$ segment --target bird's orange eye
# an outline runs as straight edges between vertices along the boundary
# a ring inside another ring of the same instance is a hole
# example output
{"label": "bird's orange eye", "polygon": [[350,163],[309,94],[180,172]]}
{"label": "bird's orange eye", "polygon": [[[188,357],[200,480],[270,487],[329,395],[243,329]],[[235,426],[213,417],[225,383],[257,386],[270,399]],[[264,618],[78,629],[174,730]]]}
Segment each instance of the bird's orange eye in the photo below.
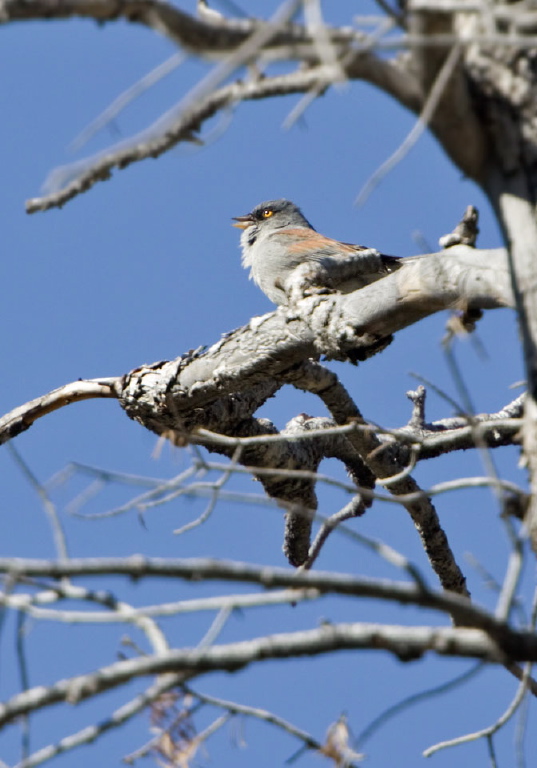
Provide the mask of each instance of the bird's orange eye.
{"label": "bird's orange eye", "polygon": [[272,215],[273,217],[274,211],[271,209],[267,209],[269,208],[262,210],[262,217],[265,219],[270,218]]}

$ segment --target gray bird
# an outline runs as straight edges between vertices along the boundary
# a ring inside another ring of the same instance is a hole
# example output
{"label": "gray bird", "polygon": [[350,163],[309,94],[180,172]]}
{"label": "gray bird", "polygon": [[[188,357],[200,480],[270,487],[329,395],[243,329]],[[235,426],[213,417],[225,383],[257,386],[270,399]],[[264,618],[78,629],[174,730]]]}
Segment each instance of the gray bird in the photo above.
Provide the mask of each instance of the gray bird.
{"label": "gray bird", "polygon": [[284,287],[293,270],[305,262],[320,266],[319,281],[314,284],[324,286],[323,275],[327,287],[346,293],[357,290],[383,277],[399,268],[400,262],[397,257],[384,255],[373,249],[341,242],[317,233],[295,204],[285,198],[261,203],[245,216],[234,217],[235,226],[241,229],[242,265],[250,270],[250,277],[275,304],[285,304],[289,302]]}

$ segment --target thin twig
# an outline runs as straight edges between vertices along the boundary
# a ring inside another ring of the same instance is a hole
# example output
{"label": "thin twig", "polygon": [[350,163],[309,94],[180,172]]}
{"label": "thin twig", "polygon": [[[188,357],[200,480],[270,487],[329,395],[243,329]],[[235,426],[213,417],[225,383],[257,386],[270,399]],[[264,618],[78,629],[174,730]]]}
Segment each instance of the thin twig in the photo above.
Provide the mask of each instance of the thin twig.
{"label": "thin twig", "polygon": [[[30,686],[29,674],[24,640],[27,627],[27,618],[25,614],[19,611],[17,614],[16,637],[16,655],[21,687],[22,691],[28,690]],[[23,760],[28,757],[30,750],[30,720],[28,715],[24,715],[21,719],[21,752]]]}
{"label": "thin twig", "polygon": [[439,685],[411,695],[392,705],[375,718],[356,736],[356,745],[361,748],[365,742],[371,738],[375,732],[385,725],[388,721],[403,711],[418,703],[436,696],[441,695],[462,685],[484,669],[485,665],[483,662],[478,662],[468,670],[456,677],[446,682]]}
{"label": "thin twig", "polygon": [[[115,148],[111,148],[95,157],[70,165],[54,169],[45,183],[47,195],[27,201],[26,210],[30,213],[61,205],[81,192],[85,191],[98,181],[108,178],[113,167],[124,167],[132,162],[149,156],[156,157],[182,139],[191,141],[196,138],[195,133],[203,118],[240,98],[233,99],[232,94],[242,90],[237,83],[223,88],[220,93],[216,89],[237,70],[254,58],[256,53],[265,46],[295,14],[302,0],[285,0],[269,21],[261,25],[194,87],[181,102],[163,115],[148,129]],[[200,107],[202,111],[191,127],[183,126]],[[206,108],[216,98],[214,108]],[[218,99],[225,93],[226,97]]]}
{"label": "thin twig", "polygon": [[405,157],[427,128],[439,104],[445,89],[459,61],[462,50],[460,44],[455,44],[447,57],[434,82],[421,111],[418,119],[411,130],[398,148],[373,174],[366,182],[357,196],[355,203],[358,207],[363,205],[372,192],[385,176]]}
{"label": "thin twig", "polygon": [[[462,371],[455,357],[452,343],[448,341],[443,346],[446,359],[460,399],[466,412],[469,416],[469,424],[473,429],[475,445],[481,458],[485,470],[492,481],[491,488],[494,498],[499,505],[501,513],[505,511],[506,505],[507,492],[502,483],[489,447],[483,439],[482,432],[474,420],[475,409]],[[496,615],[499,619],[507,621],[510,614],[522,574],[523,558],[523,538],[515,532],[513,524],[508,515],[503,513],[502,519],[512,547],[508,563],[508,568],[502,586],[496,609]]]}
{"label": "thin twig", "polygon": [[[532,663],[528,662],[524,667],[519,687],[513,700],[502,716],[499,717],[497,721],[485,729],[434,745],[423,752],[424,757],[428,757],[442,749],[478,740],[480,738],[486,738],[491,752],[491,756],[494,756],[493,742],[492,738],[495,733],[506,724],[519,708],[523,702],[529,689],[534,688],[534,682],[531,677]],[[533,594],[532,612],[530,622],[530,628],[533,630],[537,621],[537,588]],[[508,669],[510,665],[506,665]]]}
{"label": "thin twig", "polygon": [[138,98],[147,90],[180,66],[186,58],[186,54],[181,51],[175,53],[165,61],[157,66],[118,96],[106,109],[75,137],[69,148],[72,153],[79,150],[97,133],[116,118],[132,101]]}
{"label": "thin twig", "polygon": [[428,757],[443,749],[457,746],[484,738],[488,739],[490,745],[492,736],[502,727],[506,724],[511,717],[515,714],[525,697],[528,690],[528,681],[531,675],[532,664],[529,663],[525,665],[523,678],[519,686],[516,694],[513,700],[502,716],[499,717],[496,722],[484,729],[450,740],[439,743],[430,747],[423,752],[423,757]]}
{"label": "thin twig", "polygon": [[[408,504],[448,492],[470,488],[497,486],[517,496],[525,497],[525,491],[518,485],[510,481],[502,479],[498,481],[489,477],[482,476],[461,478],[437,484],[417,491],[394,496],[373,491],[368,488],[346,483],[330,476],[319,474],[309,470],[301,470],[278,468],[243,466],[236,466],[231,471],[237,475],[256,475],[260,477],[275,477],[310,480],[336,488],[350,494],[354,494],[358,491],[365,499],[377,500],[392,504]],[[129,502],[125,505],[107,512],[84,515],[85,519],[97,519],[101,517],[108,517],[135,507],[139,510],[141,505]],[[195,483],[187,488],[178,490],[173,494],[173,498],[182,495],[197,495],[197,484]],[[225,471],[230,466],[211,461],[210,469]],[[203,492],[198,495],[207,495],[207,486],[211,495],[213,491],[212,484],[203,483]]]}
{"label": "thin twig", "polygon": [[314,541],[310,547],[307,558],[301,567],[306,570],[310,569],[319,555],[324,544],[332,532],[344,521],[352,518],[364,513],[365,507],[362,498],[358,495],[353,498],[347,505],[324,521]]}
{"label": "thin twig", "polygon": [[235,607],[231,604],[223,606],[217,614],[207,632],[199,642],[197,646],[199,648],[209,647],[214,644],[215,641],[218,637],[225,626]]}
{"label": "thin twig", "polygon": [[[115,623],[132,624],[135,619],[163,617],[208,611],[214,612],[227,608],[232,610],[290,604],[319,599],[322,595],[317,589],[287,589],[263,593],[241,594],[227,594],[222,596],[202,598],[143,606],[120,612],[115,610],[118,601],[107,599],[101,601],[108,611],[59,610],[39,607],[43,603],[49,604],[54,600],[63,598],[60,588],[35,595],[19,594],[11,596],[0,595],[0,605],[26,613],[37,620],[57,621],[71,624],[78,623],[109,624]],[[95,595],[79,587],[79,594],[72,595],[72,599],[93,601]]]}
{"label": "thin twig", "polygon": [[[356,50],[351,47],[335,68],[327,61],[325,76],[312,86],[310,90],[303,95],[284,120],[283,125],[284,129],[288,130],[298,121],[313,102],[332,85],[344,84],[348,79],[346,70],[348,65],[356,55]],[[369,51],[375,48],[379,40],[392,29],[394,24],[391,19],[383,17],[375,30],[368,34],[366,42],[360,44],[359,48],[361,52]]]}
{"label": "thin twig", "polygon": [[275,725],[291,735],[303,741],[307,748],[318,751],[321,747],[321,743],[316,740],[308,733],[298,728],[288,721],[272,713],[267,710],[245,705],[215,697],[204,693],[197,692],[188,686],[184,685],[183,689],[198,700],[211,705],[222,708],[228,711],[232,714],[238,714],[255,718],[268,723]]}
{"label": "thin twig", "polygon": [[230,462],[229,467],[216,482],[212,484],[212,494],[209,503],[203,513],[195,520],[173,531],[176,535],[182,534],[204,523],[210,516],[220,498],[220,493],[222,488],[228,481],[231,477],[234,469],[240,460],[243,450],[242,446],[238,445],[235,450]]}
{"label": "thin twig", "polygon": [[37,493],[41,500],[52,530],[56,553],[59,559],[68,559],[68,549],[64,530],[55,507],[43,485],[38,480],[22,457],[20,453],[13,443],[8,443],[7,448],[12,457],[30,484]]}

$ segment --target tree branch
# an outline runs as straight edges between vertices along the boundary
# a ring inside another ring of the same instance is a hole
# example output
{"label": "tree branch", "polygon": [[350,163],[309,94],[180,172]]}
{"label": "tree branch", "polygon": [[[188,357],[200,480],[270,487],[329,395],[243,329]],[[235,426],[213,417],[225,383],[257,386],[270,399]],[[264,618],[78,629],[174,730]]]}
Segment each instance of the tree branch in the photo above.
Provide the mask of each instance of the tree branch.
{"label": "tree branch", "polygon": [[[182,445],[201,427],[227,435],[252,437],[275,433],[275,428],[265,420],[256,420],[252,414],[286,381],[314,392],[326,403],[337,424],[358,423],[367,426],[355,404],[327,369],[303,362],[324,354],[336,359],[363,359],[385,345],[391,333],[438,310],[459,305],[469,309],[509,305],[511,295],[503,251],[481,251],[461,245],[436,254],[402,260],[400,269],[371,285],[349,295],[314,293],[227,335],[205,352],[196,351],[176,360],[143,366],[120,378],[71,384],[14,411],[0,421],[0,441],[5,441],[29,426],[38,416],[77,399],[100,396],[117,397],[129,416],[154,432]],[[211,440],[205,444],[229,456],[235,449],[242,464],[272,469],[270,475],[258,473],[268,493],[290,509],[297,505],[296,514],[290,511],[287,520],[286,551],[293,565],[303,564],[308,554],[312,511],[317,507],[313,478],[279,478],[277,469],[305,469],[314,474],[324,454],[321,445],[291,439],[304,429],[302,423],[293,420],[283,433],[288,441],[254,446],[214,446]],[[353,471],[361,487],[373,488],[375,478],[390,478],[389,491],[403,498],[420,490],[408,473],[409,452],[379,439],[369,430],[348,432],[345,439],[355,451]],[[464,580],[453,559],[431,502],[422,495],[404,502],[411,514],[444,588],[464,592]],[[299,274],[289,280],[293,295],[300,295]]]}
{"label": "tree branch", "polygon": [[[0,0],[0,23],[43,18],[90,17],[101,23],[121,18],[145,25],[167,36],[187,51],[199,56],[220,60],[221,64],[187,96],[183,103],[135,137],[97,156],[54,170],[48,183],[52,190],[49,194],[26,201],[28,213],[61,206],[77,195],[90,189],[96,182],[108,179],[114,168],[122,169],[134,162],[150,157],[155,158],[181,141],[192,141],[204,122],[217,112],[244,101],[295,93],[322,94],[331,85],[340,81],[342,77],[365,80],[384,90],[416,112],[421,108],[422,96],[411,74],[397,64],[372,54],[374,39],[348,28],[331,28],[325,25],[322,30],[325,46],[319,46],[317,31],[287,21],[285,3],[270,21],[196,18],[161,0],[60,0],[37,0],[29,4],[23,0]],[[219,85],[237,69],[254,60],[260,64],[274,60],[296,61],[306,65],[289,74],[233,83],[217,89]],[[332,54],[329,62],[322,54],[327,45]]]}
{"label": "tree branch", "polygon": [[[57,190],[43,196],[27,200],[26,211],[32,213],[62,206],[71,199],[88,190],[97,182],[107,180],[114,168],[123,169],[133,163],[149,158],[156,158],[181,142],[191,142],[202,128],[203,124],[221,110],[231,108],[242,102],[293,94],[306,93],[316,88],[321,95],[333,82],[333,67],[321,65],[306,69],[300,69],[292,73],[253,80],[235,82],[204,94],[161,117],[145,130],[128,140],[94,157],[55,169],[47,181],[47,186]],[[395,81],[404,79],[385,63],[376,62],[370,54],[364,54],[348,68],[355,78],[384,82],[385,87],[395,87]]]}
{"label": "tree branch", "polygon": [[378,580],[318,571],[293,571],[282,568],[257,566],[244,563],[199,558],[181,559],[148,558],[138,555],[125,558],[73,558],[68,561],[58,561],[16,558],[0,558],[0,572],[8,575],[15,581],[23,577],[43,577],[59,579],[63,577],[124,575],[131,579],[162,577],[196,581],[215,580],[257,584],[267,588],[317,589],[323,594],[334,594],[394,601],[403,604],[412,604],[450,614],[456,617],[458,621],[482,629],[498,639],[502,638],[506,624],[471,602],[467,597],[450,592],[428,590],[421,579],[413,584],[384,580]]}
{"label": "tree branch", "polygon": [[0,420],[0,444],[29,428],[37,418],[72,402],[95,397],[117,397],[129,415],[157,434],[176,432],[178,437],[200,427],[218,429],[252,413],[279,388],[273,378],[304,360],[322,354],[342,358],[348,350],[365,347],[438,311],[459,306],[470,308],[499,308],[513,305],[504,249],[479,250],[460,245],[428,256],[406,259],[398,271],[352,294],[344,296],[337,294],[307,297],[292,312],[283,307],[229,334],[205,352],[191,353],[170,362],[161,362],[136,369],[126,376],[73,382],[11,411]]}
{"label": "tree branch", "polygon": [[95,398],[118,398],[121,380],[119,376],[106,378],[87,380],[79,380],[63,386],[47,394],[33,400],[13,410],[0,420],[0,445],[25,431],[38,419],[56,410],[72,403]]}
{"label": "tree branch", "polygon": [[[164,0],[59,0],[32,0],[31,4],[23,0],[3,0],[0,4],[0,23],[41,19],[57,19],[79,17],[92,19],[100,23],[115,22],[119,19],[146,26],[161,34],[165,35],[193,54],[214,59],[223,58],[232,52],[260,28],[269,26],[270,22],[254,19],[233,19],[222,17],[216,20],[193,16]],[[290,50],[305,52],[300,46],[304,46],[312,59],[318,60],[315,40],[302,25],[287,23],[265,46],[267,58],[282,58],[282,51],[286,51],[285,58],[290,58]],[[356,33],[350,28],[327,28],[332,45],[348,45],[357,39]]]}
{"label": "tree branch", "polygon": [[[468,596],[465,578],[456,561],[431,499],[420,493],[420,487],[413,478],[407,474],[400,474],[408,462],[408,450],[401,451],[397,443],[382,443],[373,432],[358,430],[348,435],[348,439],[377,479],[390,478],[389,491],[399,498],[409,513],[418,532],[432,568],[438,577],[444,589]],[[298,387],[312,392],[320,397],[338,424],[343,424],[351,422],[364,423],[361,413],[335,375],[317,364],[311,362],[302,367],[303,374],[294,383]],[[404,498],[408,495],[421,494],[409,502]]]}
{"label": "tree branch", "polygon": [[261,660],[292,658],[330,653],[340,650],[387,650],[403,661],[417,660],[430,651],[441,655],[482,659],[496,663],[503,663],[508,655],[511,660],[537,660],[537,639],[532,632],[509,631],[506,648],[499,647],[485,632],[477,629],[446,627],[442,628],[349,624],[327,625],[317,629],[291,633],[276,634],[251,640],[199,649],[172,650],[157,656],[144,657],[117,662],[88,674],[61,680],[49,687],[39,686],[16,695],[0,706],[0,725],[40,708],[63,702],[76,703],[121,685],[135,677],[181,671],[187,679],[216,670],[234,672]]}

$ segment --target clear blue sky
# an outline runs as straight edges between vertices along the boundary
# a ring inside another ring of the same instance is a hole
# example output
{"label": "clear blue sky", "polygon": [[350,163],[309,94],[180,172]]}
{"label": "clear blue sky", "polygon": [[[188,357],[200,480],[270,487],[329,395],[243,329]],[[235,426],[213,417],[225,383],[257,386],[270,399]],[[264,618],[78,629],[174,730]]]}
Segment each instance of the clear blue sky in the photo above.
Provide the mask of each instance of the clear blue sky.
{"label": "clear blue sky", "polygon": [[[421,251],[412,236],[417,230],[435,249],[438,237],[450,231],[470,202],[479,208],[482,247],[500,245],[497,227],[480,192],[454,170],[433,139],[426,135],[359,210],[352,203],[367,178],[399,144],[416,119],[367,85],[352,82],[321,97],[290,132],[281,127],[296,97],[241,105],[224,131],[220,117],[204,128],[206,147],[182,146],[160,158],[132,166],[59,210],[27,216],[23,201],[37,194],[50,169],[75,159],[66,150],[71,140],[123,90],[173,53],[172,44],[148,30],[120,22],[101,27],[87,20],[9,25],[1,30],[0,145],[2,232],[2,362],[1,413],[76,378],[119,375],[143,363],[173,358],[189,349],[214,342],[223,334],[272,308],[241,268],[237,233],[229,218],[245,213],[262,200],[284,196],[296,201],[319,231],[346,241],[373,245],[387,253],[405,256]],[[356,734],[389,704],[457,675],[471,664],[432,658],[404,666],[386,654],[370,652],[266,665],[231,676],[221,674],[199,680],[198,690],[274,711],[320,738],[344,709]],[[184,501],[148,513],[144,529],[134,513],[90,523],[67,515],[66,505],[85,484],[77,478],[53,493],[74,556],[117,556],[140,552],[154,556],[212,556],[283,566],[281,513],[266,508],[220,504],[207,524],[178,539],[171,531],[199,514],[204,502]],[[128,419],[114,401],[97,400],[68,407],[43,419],[17,441],[17,447],[41,482],[74,461],[128,473],[167,478],[188,466],[188,456],[166,446],[155,456],[156,438]],[[435,742],[485,727],[501,714],[515,693],[515,683],[503,670],[490,669],[465,688],[406,710],[363,746],[370,766],[419,766],[421,751]],[[401,426],[411,415],[405,392],[417,385],[410,372],[426,377],[457,398],[440,346],[447,315],[442,314],[398,335],[390,349],[359,367],[335,366],[366,418],[386,426]],[[501,582],[509,551],[490,491],[477,491],[440,497],[437,507],[475,599],[492,607],[496,597],[463,557],[469,552]],[[477,412],[497,410],[514,396],[509,386],[523,377],[514,318],[510,311],[489,312],[477,330],[488,357],[481,359],[471,341],[459,342],[456,348]],[[115,660],[123,630],[31,624],[26,638],[31,685],[44,684]],[[220,641],[317,626],[320,619],[418,624],[444,619],[374,603],[329,600],[297,608],[260,609],[229,620]],[[4,448],[0,453],[2,523],[1,556],[54,557],[53,542],[44,511]],[[244,722],[245,749],[236,745],[241,735],[226,727],[208,744],[211,762],[220,768],[281,765],[300,745],[265,724]],[[129,108],[85,149],[89,155],[140,130],[179,100],[207,68],[191,60]],[[101,718],[142,687],[137,682],[128,692],[110,694],[73,709],[52,708],[31,722],[32,750]],[[418,539],[405,512],[395,505],[377,505],[352,527],[386,541],[427,570]],[[54,760],[56,766],[113,766],[150,737],[144,716],[95,744]],[[333,536],[317,567],[396,579],[402,576],[341,537]],[[117,594],[137,604],[221,593],[222,585],[151,584],[128,588],[117,580]],[[419,466],[415,476],[425,486],[461,475],[484,475],[480,459],[470,453]],[[286,389],[262,411],[279,426],[301,411],[321,416],[325,410],[314,398]],[[14,621],[10,618],[0,638],[0,693],[5,699],[20,687],[14,662]],[[197,643],[210,624],[212,615],[163,623],[176,646]],[[480,742],[432,757],[432,766],[487,765],[486,745]],[[325,4],[329,21],[350,24],[353,14],[372,8],[343,0]],[[0,735],[0,758],[12,765],[18,760],[20,737],[16,726]],[[504,475],[523,485],[526,474],[517,468],[517,450],[493,456]],[[86,512],[105,511],[126,498],[125,492],[111,487],[95,498]],[[513,724],[498,739],[499,765],[513,765]],[[431,392],[426,416],[431,419],[452,415],[452,408]],[[321,512],[332,513],[346,502],[343,496],[321,490]],[[248,2],[248,11],[269,16],[276,2]],[[307,754],[297,766],[322,765],[321,758]],[[212,718],[208,710],[196,721],[201,730]],[[529,756],[537,749],[535,734],[526,740]],[[232,487],[257,490],[252,483],[233,481]],[[322,470],[342,474],[329,462]]]}

